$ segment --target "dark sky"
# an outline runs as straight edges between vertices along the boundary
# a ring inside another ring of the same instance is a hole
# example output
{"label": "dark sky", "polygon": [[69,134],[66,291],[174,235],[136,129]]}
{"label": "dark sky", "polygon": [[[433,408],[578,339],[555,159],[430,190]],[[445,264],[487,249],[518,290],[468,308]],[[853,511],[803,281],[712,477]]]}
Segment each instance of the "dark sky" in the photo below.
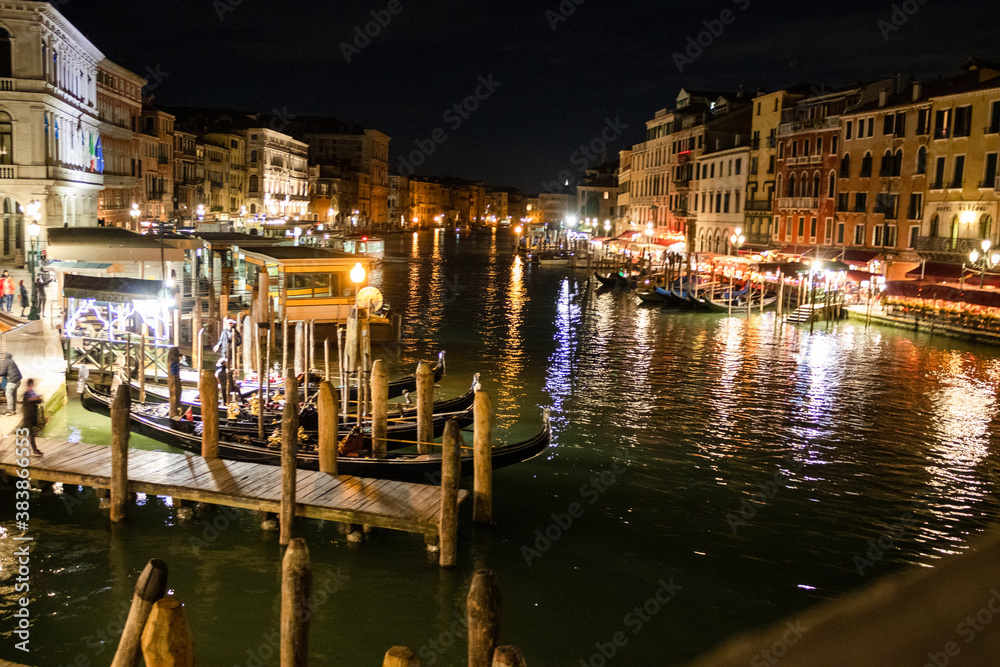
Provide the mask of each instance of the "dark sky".
{"label": "dark sky", "polygon": [[[471,0],[342,2],[337,0],[59,0],[56,4],[108,57],[155,81],[155,96],[165,104],[215,105],[295,115],[328,114],[390,134],[390,169],[440,128],[446,137],[418,171],[476,179],[535,192],[565,169],[575,174],[582,163],[575,150],[599,136],[608,119],[618,119],[629,127],[609,145],[611,154],[642,139],[644,123],[658,109],[671,107],[679,88],[722,90],[775,88],[800,83],[839,85],[905,71],[924,77],[952,72],[970,55],[999,60],[1000,3],[990,0],[931,0],[838,2],[738,0],[686,1],[660,0]],[[501,84],[455,129],[457,115],[444,113],[475,92],[480,76]],[[348,63],[341,44],[354,42],[356,28],[372,21],[372,11],[392,18]],[[704,53],[678,70],[674,55],[706,29],[706,20],[720,35],[703,34]],[[729,25],[717,21],[724,10],[732,11]]]}

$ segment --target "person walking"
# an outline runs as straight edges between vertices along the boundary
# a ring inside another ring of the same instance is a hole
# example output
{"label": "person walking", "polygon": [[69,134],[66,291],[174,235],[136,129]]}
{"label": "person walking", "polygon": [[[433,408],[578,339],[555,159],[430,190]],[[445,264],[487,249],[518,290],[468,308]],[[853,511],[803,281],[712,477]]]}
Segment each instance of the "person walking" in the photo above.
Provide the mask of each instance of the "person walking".
{"label": "person walking", "polygon": [[43,456],[43,453],[37,448],[36,441],[37,432],[39,427],[39,409],[43,399],[34,389],[34,380],[29,378],[26,382],[26,388],[23,398],[23,427],[27,429],[29,442],[33,454],[37,456]]}
{"label": "person walking", "polygon": [[0,277],[0,297],[3,307],[6,311],[11,312],[13,305],[13,297],[15,290],[13,280],[8,271],[5,269]]}
{"label": "person walking", "polygon": [[30,307],[30,302],[28,292],[23,280],[19,280],[19,298],[21,310],[20,317],[25,318],[25,309]]}
{"label": "person walking", "polygon": [[16,411],[17,395],[19,386],[22,378],[22,374],[14,361],[11,353],[5,353],[3,360],[0,360],[0,378],[4,379],[6,383],[6,389],[7,411],[4,415],[14,415]]}
{"label": "person walking", "polygon": [[44,280],[41,273],[37,277],[35,282],[36,296],[38,306],[38,310],[40,317],[44,312],[46,301],[46,289],[48,281]]}

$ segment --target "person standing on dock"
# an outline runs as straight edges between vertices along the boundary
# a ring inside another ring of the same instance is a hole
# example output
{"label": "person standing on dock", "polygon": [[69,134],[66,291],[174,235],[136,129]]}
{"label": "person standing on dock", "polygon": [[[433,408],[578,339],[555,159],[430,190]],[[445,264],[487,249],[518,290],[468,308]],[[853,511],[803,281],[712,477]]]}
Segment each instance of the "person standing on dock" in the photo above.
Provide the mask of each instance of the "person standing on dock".
{"label": "person standing on dock", "polygon": [[8,312],[12,312],[13,303],[13,299],[15,292],[15,288],[12,277],[10,276],[9,271],[5,269],[0,277],[0,301],[4,310]]}
{"label": "person standing on dock", "polygon": [[23,280],[19,280],[19,304],[21,308],[20,318],[24,318],[25,316],[24,310],[30,307],[30,300],[28,294],[28,292]]}
{"label": "person standing on dock", "polygon": [[46,292],[46,288],[49,281],[44,279],[41,273],[37,277],[35,283],[36,295],[39,315],[43,313],[45,308],[47,297]]}
{"label": "person standing on dock", "polygon": [[17,392],[22,376],[20,371],[13,359],[11,353],[5,353],[3,360],[0,360],[0,377],[4,380],[6,385],[5,389],[6,393],[7,409],[6,416],[14,415],[16,411],[17,396]]}
{"label": "person standing on dock", "polygon": [[39,425],[39,409],[43,399],[39,394],[34,391],[34,380],[29,378],[26,382],[26,388],[23,398],[23,427],[27,429],[29,442],[33,454],[37,456],[43,456],[43,453],[37,448],[36,441],[37,432]]}

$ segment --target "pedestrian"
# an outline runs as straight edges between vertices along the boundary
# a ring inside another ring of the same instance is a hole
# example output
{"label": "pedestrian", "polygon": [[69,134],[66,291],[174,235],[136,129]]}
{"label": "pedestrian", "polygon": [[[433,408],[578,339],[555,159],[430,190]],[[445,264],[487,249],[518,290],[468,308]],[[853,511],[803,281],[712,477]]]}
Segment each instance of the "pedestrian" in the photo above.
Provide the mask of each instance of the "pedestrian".
{"label": "pedestrian", "polygon": [[49,281],[44,280],[42,274],[39,274],[36,279],[35,285],[37,302],[38,306],[38,311],[40,315],[44,313],[46,302],[46,287]]}
{"label": "pedestrian", "polygon": [[19,297],[21,310],[20,317],[24,318],[25,316],[24,310],[30,306],[30,302],[27,289],[23,280],[19,280]]}
{"label": "pedestrian", "polygon": [[229,350],[234,338],[233,328],[232,327],[234,320],[227,318],[223,318],[223,327],[218,340],[211,350],[214,352],[218,352],[221,359],[229,360]]}
{"label": "pedestrian", "polygon": [[34,380],[29,378],[26,382],[26,388],[23,398],[23,427],[27,429],[29,442],[33,454],[37,456],[43,456],[43,453],[37,448],[36,441],[36,437],[39,426],[39,408],[43,400],[41,396],[34,391]]}
{"label": "pedestrian", "polygon": [[22,378],[22,374],[14,361],[11,353],[5,353],[3,360],[0,360],[0,378],[4,378],[6,385],[5,394],[6,392],[7,410],[6,415],[14,415],[16,411],[17,395],[20,382]]}
{"label": "pedestrian", "polygon": [[5,269],[0,277],[0,299],[2,299],[3,308],[8,312],[12,312],[13,302],[13,297],[15,290],[13,280],[8,271]]}

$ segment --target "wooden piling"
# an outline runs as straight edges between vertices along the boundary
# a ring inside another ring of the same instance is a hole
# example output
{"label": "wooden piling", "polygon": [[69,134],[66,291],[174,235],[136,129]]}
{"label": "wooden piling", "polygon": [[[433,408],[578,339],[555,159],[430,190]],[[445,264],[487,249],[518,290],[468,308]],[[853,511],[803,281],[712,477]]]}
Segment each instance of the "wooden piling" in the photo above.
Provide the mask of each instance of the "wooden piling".
{"label": "wooden piling", "polygon": [[146,403],[146,354],[147,338],[145,324],[143,326],[140,343],[140,347],[139,362],[137,366],[139,375],[139,384],[140,388],[139,397],[140,402]]}
{"label": "wooden piling", "polygon": [[493,656],[492,667],[526,667],[526,661],[520,650],[515,646],[498,646],[495,650]]}
{"label": "wooden piling", "polygon": [[339,418],[337,390],[328,379],[319,384],[317,399],[318,418],[319,458],[320,471],[334,475],[338,474],[337,454],[338,442]]}
{"label": "wooden piling", "polygon": [[[135,667],[139,664],[141,645],[141,636],[154,603],[164,597],[167,588],[168,568],[164,560],[152,559],[146,565],[137,581],[131,605],[118,647],[110,667]],[[130,394],[126,391],[118,393]]]}
{"label": "wooden piling", "polygon": [[203,429],[201,454],[204,459],[217,459],[219,450],[219,388],[214,374],[207,370],[201,370],[199,377],[199,391]]}
{"label": "wooden piling", "polygon": [[383,360],[379,359],[374,362],[371,373],[372,426],[372,446],[373,456],[378,459],[387,457],[388,400],[389,394],[389,377]]}
{"label": "wooden piling", "polygon": [[311,595],[312,573],[308,548],[304,539],[296,538],[290,541],[282,562],[280,630],[280,667],[305,667],[308,663],[308,644],[311,610]]}
{"label": "wooden piling", "polygon": [[[294,373],[289,369],[285,377],[285,403],[281,426],[282,440],[281,460],[282,470],[282,486],[280,516],[280,544],[288,545],[292,539],[295,505],[299,419],[298,388]],[[286,664],[283,658],[282,665]]]}
{"label": "wooden piling", "polygon": [[283,319],[282,327],[282,363],[281,372],[283,378],[287,375],[288,367],[288,319],[286,315]]}
{"label": "wooden piling", "polygon": [[180,376],[180,362],[181,356],[180,349],[175,346],[170,349],[168,353],[168,377],[169,409],[170,419],[177,419],[180,411],[180,399],[182,390]]}
{"label": "wooden piling", "polygon": [[420,667],[421,663],[412,648],[397,646],[388,650],[385,655],[382,667]]}
{"label": "wooden piling", "polygon": [[468,667],[491,667],[493,655],[498,643],[502,610],[501,592],[498,578],[492,570],[482,569],[475,572],[467,598],[468,650]]}
{"label": "wooden piling", "polygon": [[131,401],[131,394],[128,385],[124,385],[116,392],[112,401],[111,412],[112,442],[110,487],[111,497],[110,518],[112,522],[124,522],[126,506],[128,498],[128,452],[130,433],[129,424]]}
{"label": "wooden piling", "polygon": [[306,345],[305,336],[305,323],[300,321],[295,324],[294,333],[294,344],[293,365],[296,376],[303,374],[305,371],[305,365],[304,361]]}
{"label": "wooden piling", "polygon": [[256,331],[257,348],[258,386],[257,398],[258,396],[258,413],[257,417],[258,427],[258,438],[263,439],[264,435],[264,408],[266,403],[265,384],[265,378],[268,372],[262,354],[262,346],[260,341],[261,335]]}
{"label": "wooden piling", "polygon": [[416,374],[417,414],[417,428],[418,454],[430,454],[430,447],[425,444],[433,441],[433,419],[434,373],[429,363],[421,362],[418,366]]}
{"label": "wooden piling", "polygon": [[473,447],[474,463],[473,520],[477,523],[489,523],[492,518],[492,454],[491,431],[493,418],[492,403],[488,393],[479,389],[475,392],[474,407],[474,430]]}
{"label": "wooden piling", "polygon": [[195,653],[192,633],[183,611],[183,604],[173,596],[167,596],[154,603],[141,636],[142,654],[146,667],[195,667]]}
{"label": "wooden piling", "polygon": [[[242,333],[243,339],[243,376],[245,377],[254,367],[254,344],[257,331],[253,317],[245,317],[243,320],[243,329]],[[256,369],[259,373],[259,361]]]}
{"label": "wooden piling", "polygon": [[439,566],[443,568],[455,568],[457,553],[458,503],[458,493],[460,474],[460,453],[459,446],[460,430],[457,420],[451,418],[445,425],[442,454],[441,506],[439,516]]}

